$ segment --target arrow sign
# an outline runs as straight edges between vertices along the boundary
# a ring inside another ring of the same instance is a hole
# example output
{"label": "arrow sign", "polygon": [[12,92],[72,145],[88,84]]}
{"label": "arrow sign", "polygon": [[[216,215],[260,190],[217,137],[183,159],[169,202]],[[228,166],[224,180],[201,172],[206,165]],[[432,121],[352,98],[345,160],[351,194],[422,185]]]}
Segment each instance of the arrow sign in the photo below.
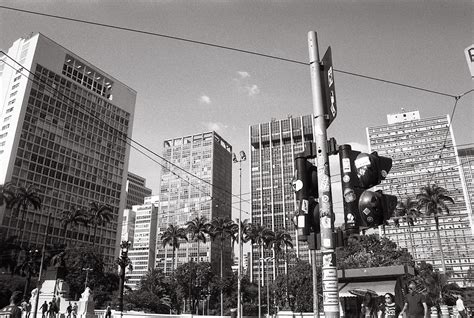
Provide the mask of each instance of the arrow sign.
{"label": "arrow sign", "polygon": [[322,89],[323,94],[324,106],[324,110],[326,119],[327,127],[330,125],[337,115],[336,96],[335,92],[334,73],[332,62],[331,47],[328,48],[321,62],[320,72]]}

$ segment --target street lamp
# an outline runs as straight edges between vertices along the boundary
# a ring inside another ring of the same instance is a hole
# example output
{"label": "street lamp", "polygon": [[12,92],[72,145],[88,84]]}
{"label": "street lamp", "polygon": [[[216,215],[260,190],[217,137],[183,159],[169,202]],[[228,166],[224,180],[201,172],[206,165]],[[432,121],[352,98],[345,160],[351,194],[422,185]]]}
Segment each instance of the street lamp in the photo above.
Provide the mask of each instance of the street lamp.
{"label": "street lamp", "polygon": [[120,267],[120,274],[119,295],[119,309],[121,317],[122,317],[123,313],[123,294],[124,290],[125,274],[125,269],[129,264],[130,266],[130,260],[128,257],[128,250],[131,245],[131,242],[127,241],[122,241],[120,245],[121,249],[121,255],[118,260],[118,264]]}
{"label": "street lamp", "polygon": [[89,272],[93,270],[93,269],[88,267],[86,268],[82,268],[83,271],[86,271],[85,286],[85,290],[87,287]]}
{"label": "street lamp", "polygon": [[269,279],[268,275],[269,271],[265,263],[268,265],[268,262],[274,259],[272,258],[274,257],[268,257],[263,259],[264,265],[264,271],[266,271],[266,281],[267,299],[267,317],[271,316],[270,315],[270,304],[269,287]]}
{"label": "street lamp", "polygon": [[239,209],[238,232],[238,252],[239,256],[238,271],[238,280],[237,309],[238,317],[241,318],[243,310],[242,311],[241,296],[242,260],[242,218],[242,162],[246,160],[246,155],[244,151],[239,151],[240,158],[239,160],[234,152],[233,155],[233,162],[239,164]]}

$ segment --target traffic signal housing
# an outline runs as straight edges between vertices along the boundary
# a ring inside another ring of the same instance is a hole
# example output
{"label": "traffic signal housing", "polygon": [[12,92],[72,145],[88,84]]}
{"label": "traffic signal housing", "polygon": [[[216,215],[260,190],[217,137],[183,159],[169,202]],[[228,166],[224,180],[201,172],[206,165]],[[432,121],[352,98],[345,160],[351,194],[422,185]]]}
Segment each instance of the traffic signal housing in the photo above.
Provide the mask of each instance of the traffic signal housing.
{"label": "traffic signal housing", "polygon": [[380,190],[374,192],[368,189],[380,184],[387,176],[392,166],[392,159],[387,157],[379,156],[377,152],[373,152],[370,154],[353,151],[349,145],[341,145],[339,149],[341,169],[341,177],[344,202],[345,222],[345,227],[349,234],[354,234],[359,232],[360,227],[370,228],[379,226],[385,224],[393,215],[397,202],[397,198],[391,195],[385,194]]}

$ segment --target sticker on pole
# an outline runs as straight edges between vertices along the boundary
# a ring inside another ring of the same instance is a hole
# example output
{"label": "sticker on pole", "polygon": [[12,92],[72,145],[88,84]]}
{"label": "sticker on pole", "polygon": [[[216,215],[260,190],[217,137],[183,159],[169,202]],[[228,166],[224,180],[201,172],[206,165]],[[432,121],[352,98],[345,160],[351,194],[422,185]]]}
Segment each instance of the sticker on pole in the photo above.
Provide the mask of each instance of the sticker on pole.
{"label": "sticker on pole", "polygon": [[345,173],[350,173],[351,171],[350,159],[348,158],[344,158],[342,159],[343,171]]}

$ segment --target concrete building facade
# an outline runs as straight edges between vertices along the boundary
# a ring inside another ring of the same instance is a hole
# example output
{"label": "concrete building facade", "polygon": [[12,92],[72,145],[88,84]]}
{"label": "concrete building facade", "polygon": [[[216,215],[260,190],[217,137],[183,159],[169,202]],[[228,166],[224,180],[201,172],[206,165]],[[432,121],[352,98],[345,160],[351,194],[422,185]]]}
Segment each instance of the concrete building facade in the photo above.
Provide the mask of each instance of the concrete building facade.
{"label": "concrete building facade", "polygon": [[[18,186],[34,185],[38,188],[43,199],[41,211],[28,210],[24,223],[19,230],[17,216],[4,207],[0,207],[0,230],[3,235],[14,235],[21,229],[23,241],[33,246],[41,244],[46,233],[48,214],[51,214],[51,229],[48,243],[92,242],[104,256],[107,263],[113,263],[115,252],[120,242],[121,211],[125,208],[126,196],[125,190],[130,148],[124,137],[131,136],[136,96],[135,91],[90,63],[40,33],[36,33],[17,40],[1,59],[5,63],[0,63],[0,163],[0,184],[11,183]],[[84,227],[69,232],[63,238],[61,232],[60,212],[77,207],[87,207],[90,201],[111,205],[113,212],[112,221],[105,226],[98,226],[98,236],[92,238]]]}
{"label": "concrete building facade", "polygon": [[140,176],[130,172],[128,172],[127,179],[127,187],[126,185],[127,198],[126,209],[131,209],[133,205],[143,205],[145,197],[150,197],[152,193],[151,189],[146,187],[146,179]]}
{"label": "concrete building facade", "polygon": [[[456,204],[447,203],[451,214],[440,217],[440,233],[447,270],[454,270],[452,280],[461,285],[463,284],[464,276],[469,268],[474,265],[474,242],[472,232],[472,210],[467,193],[467,189],[460,159],[457,151],[449,115],[426,118],[421,118],[418,111],[388,115],[388,124],[374,127],[367,128],[368,144],[371,151],[377,151],[379,155],[392,158],[393,162],[392,168],[386,179],[377,188],[389,194],[396,195],[400,201],[408,197],[413,198],[420,192],[420,188],[429,184],[436,184],[446,189]],[[400,228],[386,227],[386,235],[400,246],[408,249],[417,261],[425,261],[431,263],[437,268],[441,268],[440,250],[437,242],[434,218],[420,218],[412,229],[414,244],[411,244],[407,224],[402,222]]]}
{"label": "concrete building facade", "polygon": [[[313,122],[312,115],[290,117],[280,120],[275,119],[268,122],[250,126],[251,212],[251,224],[259,224],[274,231],[281,230],[286,230],[293,238],[294,251],[297,257],[304,260],[310,259],[306,242],[298,242],[295,227],[292,221],[296,207],[296,202],[291,182],[294,176],[294,158],[296,153],[303,151],[305,142],[314,141],[313,132]],[[269,257],[273,257],[272,261],[266,262],[265,269],[270,271],[271,280],[280,273],[287,272],[288,265],[282,260],[277,260],[271,250],[260,253],[258,247],[254,246],[252,248],[250,264],[251,278],[254,282],[258,280],[258,265],[260,261],[262,269],[262,260]],[[261,277],[267,277],[263,272]]]}
{"label": "concrete building facade", "polygon": [[128,255],[132,263],[133,271],[126,273],[126,284],[133,289],[137,288],[141,279],[151,270],[155,267],[155,263],[157,224],[159,209],[159,196],[146,197],[143,205],[135,205],[132,207],[135,217],[132,245],[129,251]]}
{"label": "concrete building facade", "polygon": [[[215,132],[207,132],[178,138],[164,140],[163,156],[168,162],[162,170],[160,189],[160,211],[158,223],[156,266],[168,273],[172,270],[173,249],[169,246],[163,247],[161,237],[170,224],[181,227],[185,227],[186,223],[198,217],[203,216],[209,221],[215,218],[231,218],[232,164],[232,146]],[[213,269],[219,272],[221,246],[219,240],[213,241],[209,240],[205,243],[200,243],[198,256],[198,244],[192,241],[186,242],[182,241],[176,252],[175,267],[190,261],[210,262]],[[230,240],[225,240],[223,248],[223,259],[225,271],[230,271],[232,261]]]}

